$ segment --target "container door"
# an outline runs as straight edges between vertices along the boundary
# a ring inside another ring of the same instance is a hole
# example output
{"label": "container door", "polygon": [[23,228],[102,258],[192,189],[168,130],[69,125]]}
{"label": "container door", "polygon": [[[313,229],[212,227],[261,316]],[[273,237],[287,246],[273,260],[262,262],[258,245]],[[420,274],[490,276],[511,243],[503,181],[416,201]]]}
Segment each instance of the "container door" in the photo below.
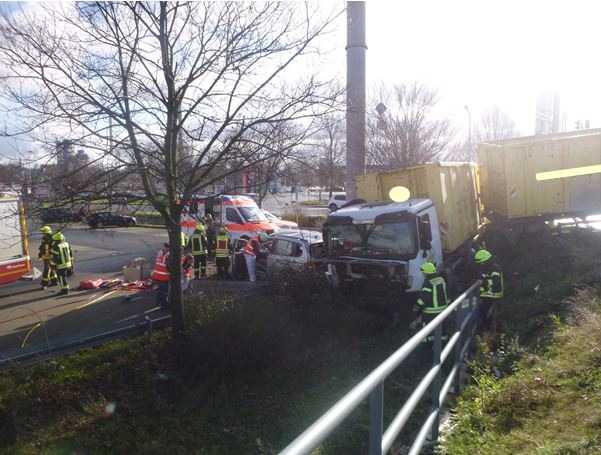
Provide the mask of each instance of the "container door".
{"label": "container door", "polygon": [[21,227],[19,217],[19,212],[18,201],[14,200],[8,201],[0,201],[0,261],[17,258],[23,256],[23,247],[21,233]]}
{"label": "container door", "polygon": [[[567,194],[566,199],[567,204],[566,211],[571,212],[582,212],[587,214],[598,213],[601,209],[601,174],[592,174],[590,175],[568,178],[565,179],[565,186]],[[566,142],[564,150],[564,168],[568,169],[573,168],[601,164],[601,141],[598,136],[579,138],[578,141]]]}

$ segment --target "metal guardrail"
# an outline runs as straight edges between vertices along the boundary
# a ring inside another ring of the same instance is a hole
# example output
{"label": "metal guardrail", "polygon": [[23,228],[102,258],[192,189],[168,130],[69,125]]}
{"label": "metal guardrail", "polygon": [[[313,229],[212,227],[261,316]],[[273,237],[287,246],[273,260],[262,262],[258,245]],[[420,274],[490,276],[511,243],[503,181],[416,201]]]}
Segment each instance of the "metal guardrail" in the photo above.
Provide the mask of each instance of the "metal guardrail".
{"label": "metal guardrail", "polygon": [[72,339],[64,341],[62,343],[10,357],[0,358],[0,368],[7,367],[13,364],[25,362],[35,359],[43,358],[47,358],[60,353],[73,350],[77,348],[81,348],[93,346],[102,342],[139,332],[143,333],[150,332],[157,326],[169,320],[172,316],[167,315],[152,319],[148,316],[142,321],[115,329],[96,334],[91,336]]}
{"label": "metal guardrail", "polygon": [[[374,370],[305,431],[283,450],[279,455],[295,455],[308,454],[317,447],[368,397],[370,409],[369,455],[381,455],[387,453],[427,390],[431,385],[431,411],[418,432],[408,453],[412,455],[418,455],[429,437],[429,441],[436,441],[438,437],[440,410],[454,381],[458,390],[460,386],[458,373],[474,334],[475,324],[469,324],[473,321],[479,302],[479,290],[481,282],[477,281],[471,286],[434,319],[418,332]],[[385,431],[383,419],[384,399],[384,383],[387,377],[434,331],[433,350],[433,365],[419,383]],[[455,314],[455,328],[443,350],[442,343],[442,326],[445,321]],[[454,352],[454,365],[443,383],[441,377],[442,365]]]}

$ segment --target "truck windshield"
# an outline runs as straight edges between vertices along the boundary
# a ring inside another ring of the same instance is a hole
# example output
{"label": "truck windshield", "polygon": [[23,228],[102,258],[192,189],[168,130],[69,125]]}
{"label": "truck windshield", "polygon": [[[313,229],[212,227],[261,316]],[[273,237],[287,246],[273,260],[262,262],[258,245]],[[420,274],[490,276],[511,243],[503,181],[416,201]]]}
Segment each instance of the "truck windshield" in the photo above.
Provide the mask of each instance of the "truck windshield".
{"label": "truck windshield", "polygon": [[327,230],[328,251],[331,256],[343,256],[347,255],[364,257],[385,258],[399,258],[414,257],[417,253],[417,239],[415,223],[407,221],[393,223],[356,225],[350,224],[329,226]]}
{"label": "truck windshield", "polygon": [[247,222],[256,222],[267,221],[267,218],[263,212],[257,207],[249,206],[244,207],[238,207],[239,211]]}

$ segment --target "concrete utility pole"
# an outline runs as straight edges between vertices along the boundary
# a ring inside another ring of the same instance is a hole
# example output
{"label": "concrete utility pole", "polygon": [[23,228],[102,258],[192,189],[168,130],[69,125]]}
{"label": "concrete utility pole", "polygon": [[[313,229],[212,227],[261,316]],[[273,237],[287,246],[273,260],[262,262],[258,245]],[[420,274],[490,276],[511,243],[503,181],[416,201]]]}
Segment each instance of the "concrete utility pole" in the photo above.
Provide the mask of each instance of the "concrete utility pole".
{"label": "concrete utility pole", "polygon": [[366,100],[366,48],[365,1],[347,1],[347,92],[346,115],[346,142],[347,146],[346,163],[346,175],[345,188],[348,200],[356,198],[356,188],[355,177],[365,172],[365,144]]}

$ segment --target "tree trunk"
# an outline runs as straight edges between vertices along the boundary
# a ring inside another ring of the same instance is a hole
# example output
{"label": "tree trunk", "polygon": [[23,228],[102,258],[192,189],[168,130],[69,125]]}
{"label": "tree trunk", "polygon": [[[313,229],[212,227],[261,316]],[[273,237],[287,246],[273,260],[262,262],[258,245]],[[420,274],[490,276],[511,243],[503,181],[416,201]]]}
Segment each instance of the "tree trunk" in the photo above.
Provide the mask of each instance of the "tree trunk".
{"label": "tree trunk", "polygon": [[169,266],[170,273],[169,296],[172,320],[172,330],[174,341],[177,343],[183,339],[185,330],[184,315],[181,280],[182,276],[182,264],[181,231],[181,227],[179,223],[180,216],[177,217],[176,223],[168,225],[168,231],[170,247]]}
{"label": "tree trunk", "polygon": [[328,183],[329,185],[329,199],[327,200],[331,200],[333,193],[334,172],[334,168],[332,160],[329,167]]}

